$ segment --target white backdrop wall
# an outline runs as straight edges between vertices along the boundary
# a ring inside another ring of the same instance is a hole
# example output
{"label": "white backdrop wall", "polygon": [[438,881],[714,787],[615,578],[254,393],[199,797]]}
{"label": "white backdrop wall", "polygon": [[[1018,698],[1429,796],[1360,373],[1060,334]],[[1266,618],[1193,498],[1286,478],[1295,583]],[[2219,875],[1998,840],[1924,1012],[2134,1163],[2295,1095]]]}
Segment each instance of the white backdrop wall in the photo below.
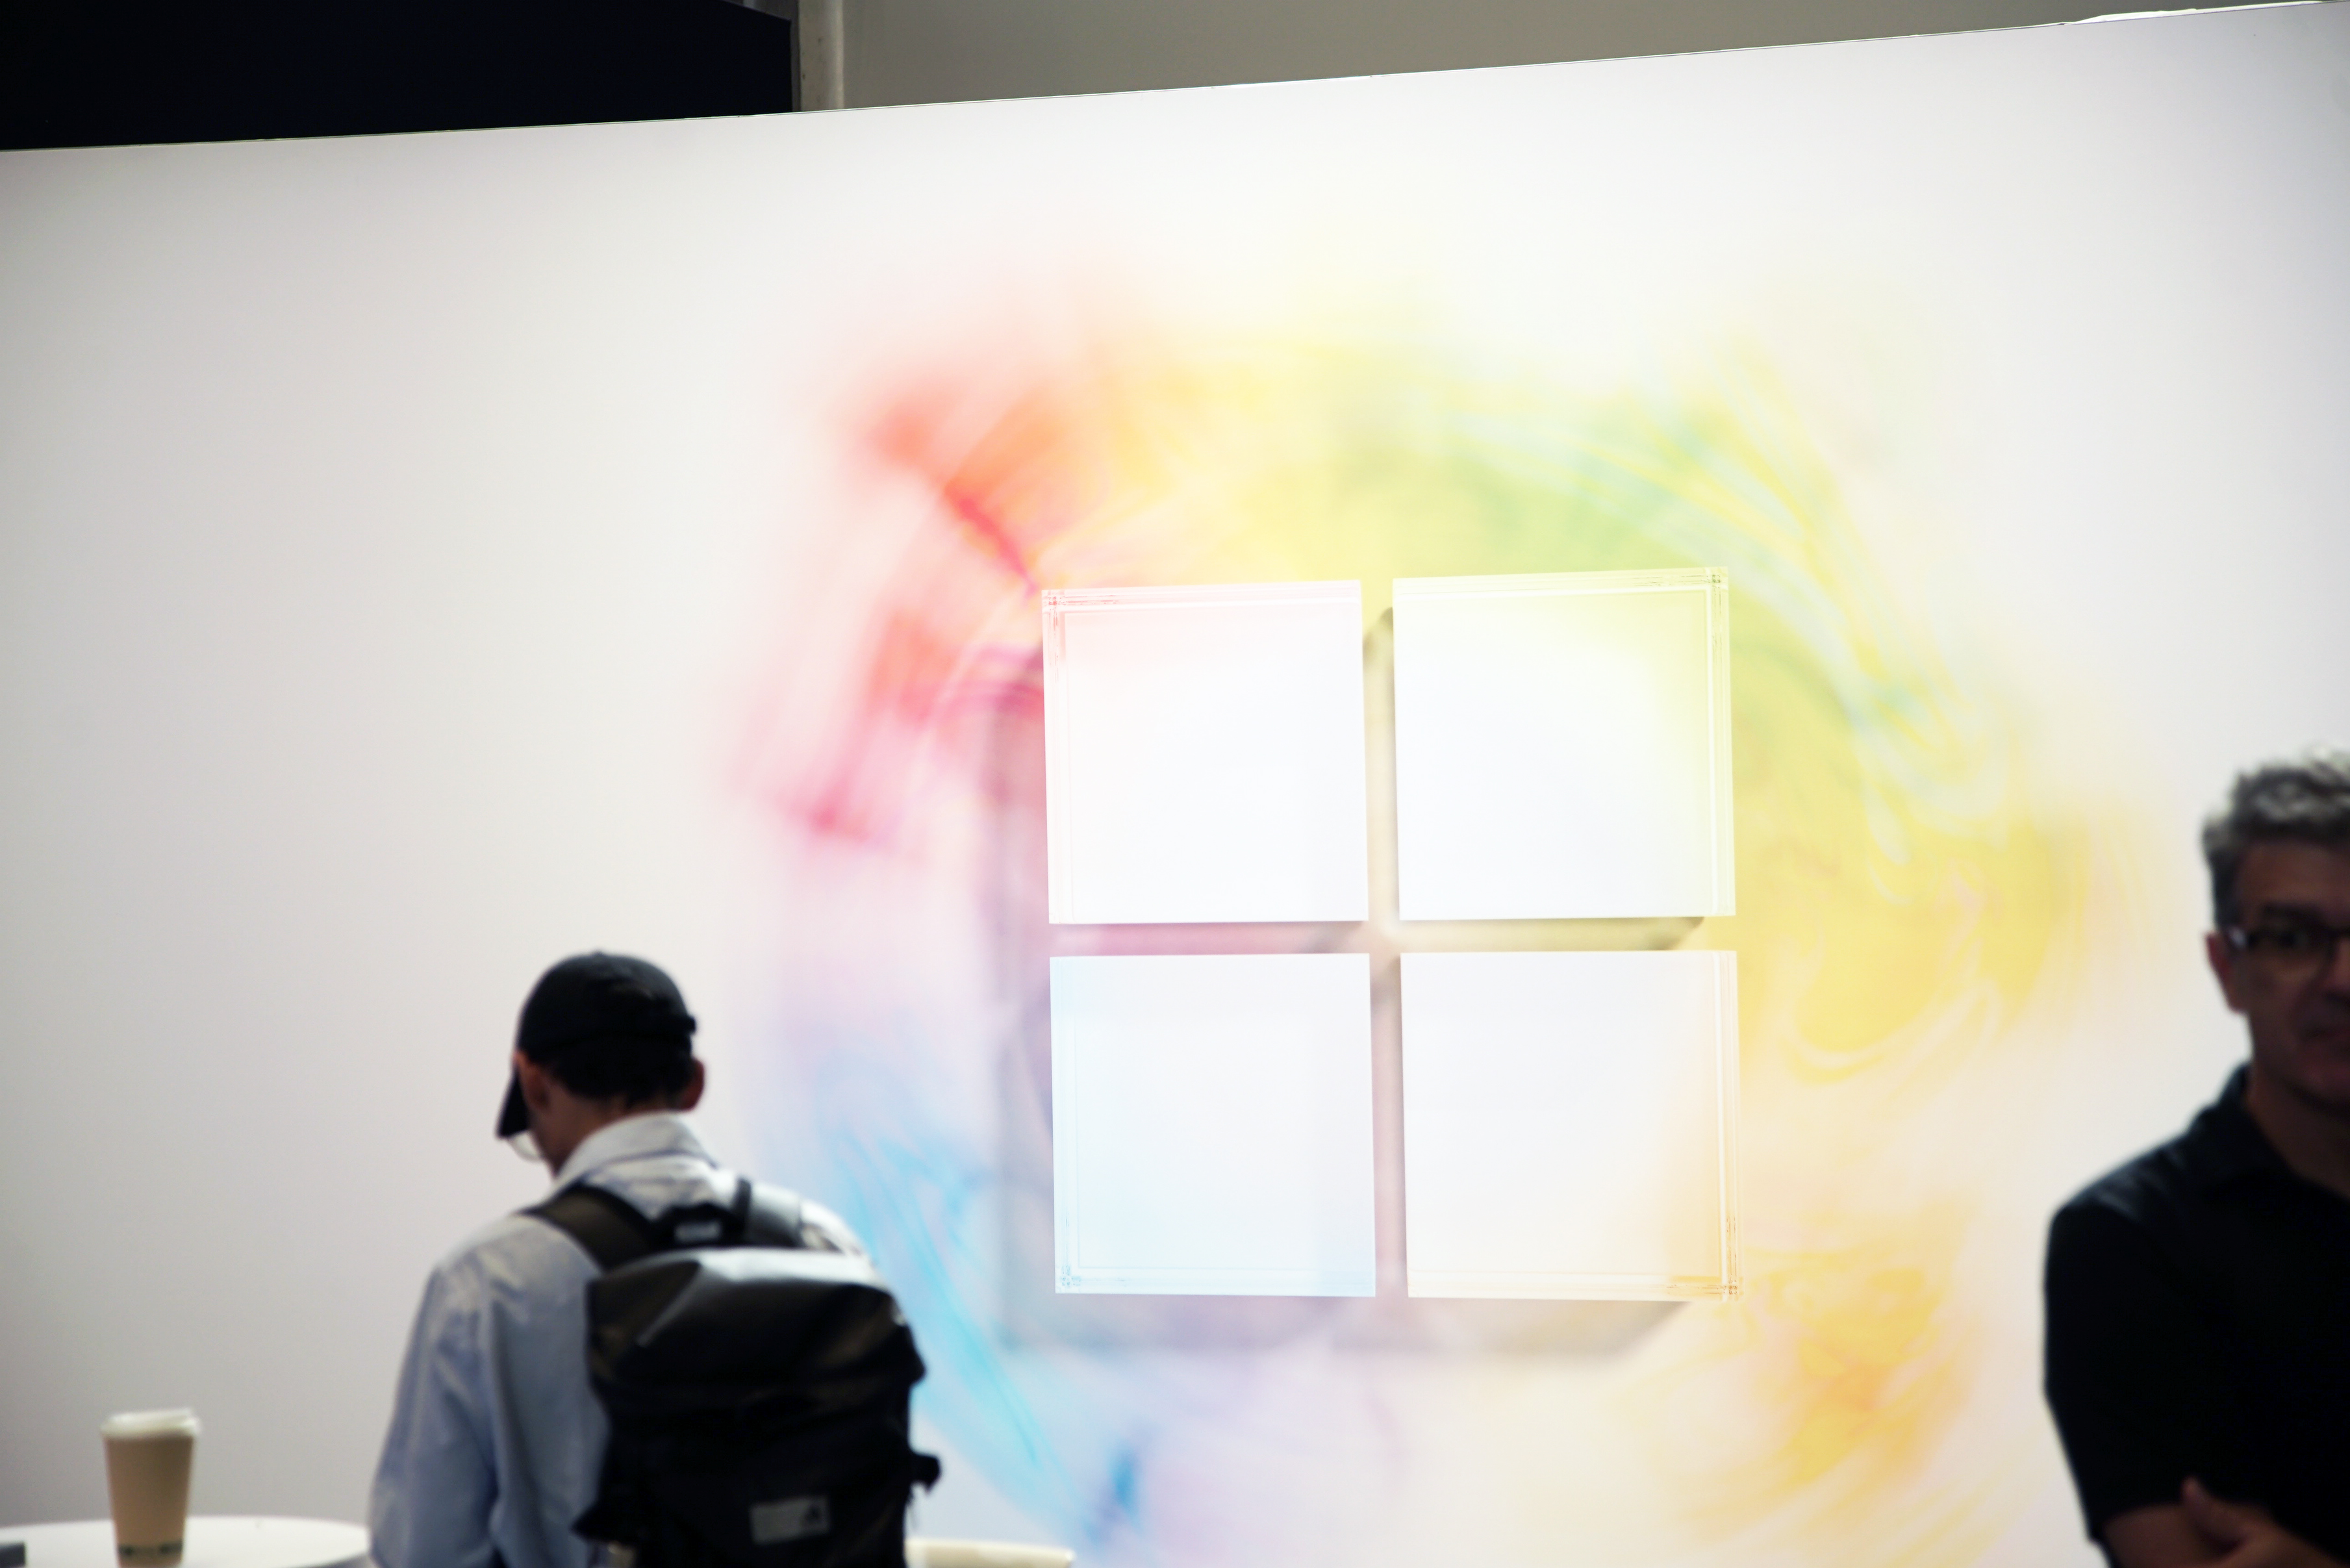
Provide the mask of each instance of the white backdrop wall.
{"label": "white backdrop wall", "polygon": [[[489,1133],[515,1006],[545,962],[599,944],[670,964],[706,1023],[716,1147],[849,1211],[904,1289],[934,1368],[920,1407],[953,1471],[926,1524],[1070,1539],[1098,1561],[1409,1560],[1881,1561],[1924,1531],[1923,1561],[2076,1562],[2084,1552],[2034,1384],[2038,1230],[2073,1185],[2179,1124],[2240,1048],[2194,968],[2193,819],[2246,759],[2344,734],[2350,328],[2350,10],[2311,6],[2021,33],[1265,88],[789,118],[0,157],[0,1520],[100,1512],[95,1423],[110,1409],[187,1402],[206,1419],[197,1507],[357,1517],[421,1274],[464,1230],[540,1189]],[[1725,1306],[1517,1316],[1364,1306],[1118,1314],[1050,1297],[1024,1240],[1045,1173],[1024,708],[1039,585],[1357,577],[1375,620],[1392,576],[1623,564],[1726,564],[1736,597],[1742,811],[1864,780],[1850,816],[1740,826],[1740,914],[1691,940],[1740,953],[1755,1289]],[[1792,649],[1847,703],[1827,719],[1757,676]],[[1850,945],[1909,992],[1799,984]],[[1920,763],[1868,715],[1877,691],[1947,738]],[[1688,472],[1591,512],[1644,452]],[[1866,948],[1921,909],[1917,950]],[[1948,874],[1908,898],[1902,866]]]}

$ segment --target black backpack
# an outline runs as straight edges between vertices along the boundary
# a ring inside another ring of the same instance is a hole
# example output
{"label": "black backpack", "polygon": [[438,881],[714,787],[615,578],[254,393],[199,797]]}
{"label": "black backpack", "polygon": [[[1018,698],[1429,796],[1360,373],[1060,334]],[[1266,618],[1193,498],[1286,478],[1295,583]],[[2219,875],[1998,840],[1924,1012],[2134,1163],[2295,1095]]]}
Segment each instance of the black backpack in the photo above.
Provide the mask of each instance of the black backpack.
{"label": "black backpack", "polygon": [[616,1194],[579,1182],[526,1211],[577,1239],[602,1269],[588,1291],[588,1357],[592,1384],[612,1429],[595,1502],[573,1525],[580,1536],[629,1549],[638,1568],[904,1568],[904,1516],[913,1488],[936,1482],[940,1463],[910,1446],[910,1392],[925,1370],[902,1313],[869,1262],[808,1237],[797,1197],[738,1178],[732,1205],[685,1205],[650,1220]]}

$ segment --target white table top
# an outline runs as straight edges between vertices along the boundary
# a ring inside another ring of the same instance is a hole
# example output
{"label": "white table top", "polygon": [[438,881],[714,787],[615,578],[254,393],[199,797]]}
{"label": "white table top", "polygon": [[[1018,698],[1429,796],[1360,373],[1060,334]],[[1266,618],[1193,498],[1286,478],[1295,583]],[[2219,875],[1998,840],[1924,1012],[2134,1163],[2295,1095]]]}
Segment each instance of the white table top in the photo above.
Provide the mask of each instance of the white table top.
{"label": "white table top", "polygon": [[[308,1520],[231,1516],[192,1516],[182,1568],[366,1568],[368,1532],[356,1525]],[[26,1547],[26,1568],[117,1568],[111,1521],[95,1521],[0,1528],[0,1545],[21,1542]],[[1065,1549],[993,1542],[908,1538],[909,1568],[1066,1568],[1073,1555]]]}
{"label": "white table top", "polygon": [[936,1539],[910,1536],[906,1542],[907,1568],[1069,1568],[1075,1554],[1067,1549],[1047,1546],[978,1541]]}
{"label": "white table top", "polygon": [[[365,1568],[369,1545],[368,1532],[357,1525],[310,1520],[236,1516],[198,1516],[190,1518],[182,1568]],[[0,1543],[23,1542],[26,1547],[26,1568],[116,1568],[117,1560],[111,1521],[100,1521],[0,1527]]]}

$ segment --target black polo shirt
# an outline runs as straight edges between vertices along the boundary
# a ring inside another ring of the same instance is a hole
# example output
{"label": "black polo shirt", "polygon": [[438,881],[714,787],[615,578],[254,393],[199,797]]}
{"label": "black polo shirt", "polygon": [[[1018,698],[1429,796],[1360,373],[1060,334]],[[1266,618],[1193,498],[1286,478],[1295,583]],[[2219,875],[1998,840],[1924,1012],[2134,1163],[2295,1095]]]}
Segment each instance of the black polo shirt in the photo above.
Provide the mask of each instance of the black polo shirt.
{"label": "black polo shirt", "polygon": [[2244,1108],[2246,1069],[2241,1069],[2181,1137],[2126,1164],[2081,1192],[2055,1216],[2046,1267],[2045,1386],[2093,1536],[2114,1516],[2144,1506],[2176,1502],[2189,1474],[2220,1497],[2264,1505],[2283,1526],[2334,1556],[2350,1562],[2350,1201],[2292,1173]]}

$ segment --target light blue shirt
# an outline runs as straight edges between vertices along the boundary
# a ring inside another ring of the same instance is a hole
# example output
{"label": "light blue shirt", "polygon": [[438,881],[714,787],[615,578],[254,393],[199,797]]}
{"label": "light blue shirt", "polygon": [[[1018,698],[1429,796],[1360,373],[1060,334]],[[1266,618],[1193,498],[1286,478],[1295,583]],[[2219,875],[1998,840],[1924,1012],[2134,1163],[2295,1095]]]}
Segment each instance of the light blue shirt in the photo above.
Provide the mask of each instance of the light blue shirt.
{"label": "light blue shirt", "polygon": [[[402,1366],[393,1415],[371,1493],[372,1558],[380,1568],[486,1568],[495,1554],[509,1568],[589,1568],[592,1548],[570,1529],[596,1495],[608,1428],[586,1370],[586,1290],[598,1267],[577,1242],[542,1220],[516,1215],[494,1220],[438,1263],[427,1283]],[[609,1190],[651,1216],[680,1204],[732,1199],[735,1179],[712,1160],[679,1115],[660,1112],[629,1116],[597,1131],[579,1145],[556,1177],[557,1186],[582,1179]],[[804,1224],[839,1249],[862,1255],[863,1247],[837,1215],[807,1202]]]}

